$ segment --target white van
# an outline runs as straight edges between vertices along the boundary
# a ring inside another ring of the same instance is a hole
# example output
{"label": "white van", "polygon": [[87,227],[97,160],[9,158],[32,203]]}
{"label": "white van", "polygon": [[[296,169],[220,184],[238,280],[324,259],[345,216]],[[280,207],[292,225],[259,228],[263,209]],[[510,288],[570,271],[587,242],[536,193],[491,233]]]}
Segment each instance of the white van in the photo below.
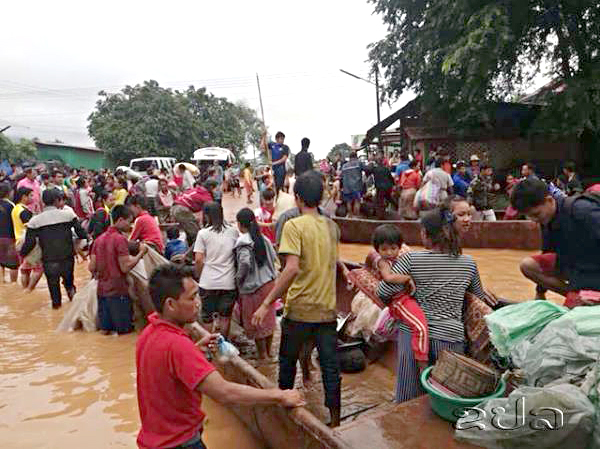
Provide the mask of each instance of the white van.
{"label": "white van", "polygon": [[158,170],[165,168],[170,171],[172,171],[174,164],[175,166],[176,159],[171,157],[149,157],[145,158],[138,158],[130,160],[129,168],[140,175],[144,175],[151,166]]}
{"label": "white van", "polygon": [[224,170],[235,163],[235,155],[231,150],[218,147],[206,147],[195,150],[191,159],[193,160],[201,172],[205,172],[205,168],[213,164],[216,159]]}

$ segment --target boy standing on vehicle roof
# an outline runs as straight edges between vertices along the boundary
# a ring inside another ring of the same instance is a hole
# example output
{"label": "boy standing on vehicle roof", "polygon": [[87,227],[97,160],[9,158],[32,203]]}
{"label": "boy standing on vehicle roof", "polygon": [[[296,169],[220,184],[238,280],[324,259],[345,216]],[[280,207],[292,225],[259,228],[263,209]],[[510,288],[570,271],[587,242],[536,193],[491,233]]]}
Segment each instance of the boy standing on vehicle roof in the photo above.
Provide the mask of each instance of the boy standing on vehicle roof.
{"label": "boy standing on vehicle roof", "polygon": [[289,156],[289,147],[284,144],[285,136],[284,132],[278,131],[275,137],[275,142],[270,142],[268,145],[268,149],[271,153],[272,168],[275,181],[276,193],[278,194],[280,190],[284,187],[286,171],[286,162]]}

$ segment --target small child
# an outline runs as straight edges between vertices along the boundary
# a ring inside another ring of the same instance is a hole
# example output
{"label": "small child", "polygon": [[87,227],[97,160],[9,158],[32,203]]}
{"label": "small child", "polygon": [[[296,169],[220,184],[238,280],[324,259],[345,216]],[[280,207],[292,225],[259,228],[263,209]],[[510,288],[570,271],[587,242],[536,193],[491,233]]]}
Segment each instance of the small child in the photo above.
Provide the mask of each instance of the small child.
{"label": "small child", "polygon": [[176,227],[172,227],[167,229],[167,237],[168,239],[165,250],[165,258],[171,262],[174,256],[183,255],[187,254],[188,248],[187,242],[179,239],[180,235],[180,230]]}
{"label": "small child", "polygon": [[271,189],[266,189],[261,192],[260,197],[260,207],[254,210],[255,217],[262,234],[269,239],[272,244],[276,244],[275,222],[273,222],[273,215],[275,208],[275,192]]}
{"label": "small child", "polygon": [[108,208],[106,205],[109,196],[107,192],[101,190],[97,195],[94,201],[94,213],[90,218],[87,230],[91,238],[95,240],[105,231],[107,230],[111,223],[110,218],[110,213]]}
{"label": "small child", "polygon": [[403,238],[398,226],[387,224],[376,227],[373,237],[373,245],[374,249],[367,258],[381,275],[383,281],[396,284],[405,284],[407,293],[395,295],[389,302],[384,302],[388,308],[390,314],[393,318],[401,321],[411,329],[411,346],[419,369],[424,369],[427,365],[429,357],[429,341],[427,320],[422,310],[415,299],[411,295],[414,291],[414,282],[410,276],[396,274],[392,272],[392,267],[400,254],[405,252],[409,249],[403,242]]}
{"label": "small child", "polygon": [[212,191],[214,203],[215,202],[219,204],[222,204],[222,196],[223,192],[222,189],[222,185],[219,181],[216,174],[216,170],[212,169],[210,170],[209,171],[209,175],[207,179],[208,180],[212,180],[216,183],[217,187]]}

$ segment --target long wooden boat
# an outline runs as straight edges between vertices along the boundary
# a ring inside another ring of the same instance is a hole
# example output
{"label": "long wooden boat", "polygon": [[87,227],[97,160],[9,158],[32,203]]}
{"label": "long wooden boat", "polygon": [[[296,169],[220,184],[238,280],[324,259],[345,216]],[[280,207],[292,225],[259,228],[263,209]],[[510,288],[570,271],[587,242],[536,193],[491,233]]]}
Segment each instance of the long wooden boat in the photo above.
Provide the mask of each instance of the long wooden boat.
{"label": "long wooden boat", "polygon": [[[501,220],[493,222],[483,221],[475,221],[471,223],[471,229],[463,238],[463,246],[469,248],[495,248],[533,250],[541,248],[541,232],[538,224],[528,220]],[[347,218],[333,217],[334,221],[339,225],[341,233],[341,241],[345,243],[351,243],[370,244],[375,229],[381,224],[393,224],[399,227],[407,245],[422,245],[419,221],[399,220],[376,220],[356,218]]]}
{"label": "long wooden boat", "polygon": [[[328,416],[322,402],[322,391],[306,392],[308,405],[292,410],[286,410],[278,406],[237,406],[231,408],[248,428],[270,448],[292,447],[299,448],[363,449],[426,448],[443,447],[447,449],[472,448],[473,446],[455,441],[453,437],[454,430],[452,425],[438,417],[431,411],[428,397],[424,396],[401,404],[392,402],[394,376],[395,354],[391,343],[382,358],[368,366],[366,370],[357,374],[343,374],[342,387],[342,424],[333,430],[324,423]],[[237,355],[226,363],[216,364],[226,379],[259,388],[276,388],[277,365],[256,368]],[[348,290],[342,275],[338,272],[337,293],[337,305],[340,312],[349,312],[354,292]]]}

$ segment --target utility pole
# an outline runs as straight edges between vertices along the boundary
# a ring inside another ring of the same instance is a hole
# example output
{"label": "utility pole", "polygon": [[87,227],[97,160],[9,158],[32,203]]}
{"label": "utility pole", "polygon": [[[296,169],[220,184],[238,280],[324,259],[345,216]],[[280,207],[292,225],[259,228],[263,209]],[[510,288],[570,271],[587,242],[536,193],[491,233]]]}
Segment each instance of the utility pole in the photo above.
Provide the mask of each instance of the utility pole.
{"label": "utility pole", "polygon": [[380,119],[380,102],[379,87],[378,74],[378,70],[376,66],[375,69],[375,81],[376,95],[377,115],[377,124],[379,124],[381,120]]}
{"label": "utility pole", "polygon": [[264,150],[266,153],[268,163],[270,166],[272,162],[271,158],[271,154],[269,150],[267,140],[266,142],[267,134],[267,130],[264,115],[264,111],[261,90],[260,83],[258,73],[256,73],[256,77],[259,96],[260,107],[261,111],[261,116],[263,125],[265,149]]}

